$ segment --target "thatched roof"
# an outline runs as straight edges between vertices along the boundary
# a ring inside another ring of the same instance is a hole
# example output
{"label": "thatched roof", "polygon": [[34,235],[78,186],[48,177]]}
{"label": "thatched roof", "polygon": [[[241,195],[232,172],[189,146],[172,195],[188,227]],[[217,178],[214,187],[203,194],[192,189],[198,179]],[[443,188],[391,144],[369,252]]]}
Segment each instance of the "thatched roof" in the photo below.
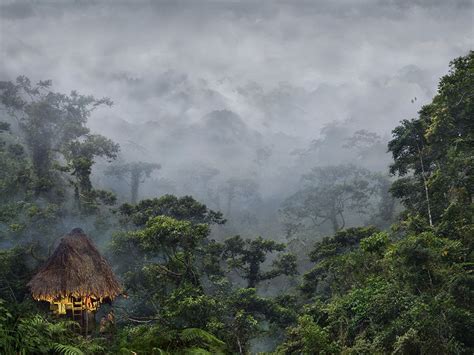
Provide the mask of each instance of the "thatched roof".
{"label": "thatched roof", "polygon": [[114,298],[122,292],[122,287],[115,277],[109,264],[101,255],[93,243],[80,228],[75,228],[61,239],[60,243],[54,252],[43,267],[38,272],[28,284],[31,290],[32,295],[35,299],[49,301],[60,298],[71,296],[77,297],[90,296],[97,298]]}

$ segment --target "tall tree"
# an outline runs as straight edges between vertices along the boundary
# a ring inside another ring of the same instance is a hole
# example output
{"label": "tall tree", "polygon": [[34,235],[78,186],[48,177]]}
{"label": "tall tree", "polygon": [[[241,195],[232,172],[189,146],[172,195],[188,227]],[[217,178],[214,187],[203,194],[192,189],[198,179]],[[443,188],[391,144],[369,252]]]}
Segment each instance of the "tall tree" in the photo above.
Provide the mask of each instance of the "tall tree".
{"label": "tall tree", "polygon": [[341,166],[317,167],[302,177],[303,187],[284,202],[281,210],[285,218],[297,224],[312,228],[319,228],[328,222],[334,231],[338,231],[346,226],[346,217],[348,213],[357,213],[366,214],[369,210],[371,197],[378,191],[379,187],[377,176],[368,170],[351,165],[339,165]]}
{"label": "tall tree", "polygon": [[75,140],[65,145],[64,150],[64,155],[68,163],[68,167],[64,170],[71,172],[75,179],[72,183],[74,187],[76,200],[82,210],[89,210],[94,208],[94,204],[97,197],[101,197],[104,202],[107,200],[111,203],[115,201],[115,198],[107,198],[107,194],[102,191],[94,191],[90,177],[92,172],[92,167],[97,157],[104,157],[110,160],[116,159],[119,146],[109,139],[99,135],[88,134],[83,140]]}
{"label": "tall tree", "polygon": [[143,227],[150,218],[162,215],[171,217],[180,220],[186,220],[194,224],[204,223],[209,224],[223,224],[226,222],[221,212],[211,210],[205,205],[196,200],[190,196],[177,197],[173,195],[165,195],[159,198],[141,200],[137,205],[123,204],[119,209],[123,224],[129,223],[136,227]]}
{"label": "tall tree", "polygon": [[273,261],[272,268],[268,271],[262,271],[262,265],[266,260],[269,253],[276,252],[283,252],[287,245],[258,237],[255,239],[244,239],[239,236],[235,236],[224,241],[224,250],[223,255],[230,268],[235,269],[240,276],[247,281],[247,288],[255,288],[260,282],[272,279],[280,275],[285,275],[289,276],[297,274],[296,265],[296,257],[291,254],[281,254]]}
{"label": "tall tree", "polygon": [[233,203],[236,198],[241,198],[245,202],[250,204],[259,201],[260,197],[258,189],[259,187],[256,181],[250,178],[230,178],[221,186],[220,190],[223,192],[226,203],[226,213],[228,216],[232,215],[233,209]]}
{"label": "tall tree", "polygon": [[130,192],[130,201],[132,204],[136,204],[138,200],[139,192],[139,186],[144,182],[146,178],[150,177],[152,172],[161,168],[160,164],[144,162],[139,161],[130,163],[120,164],[113,165],[107,168],[105,172],[106,175],[113,176],[120,178],[124,178],[125,175],[129,178]]}
{"label": "tall tree", "polygon": [[418,183],[423,186],[424,197],[423,203],[426,207],[426,213],[430,226],[433,226],[432,210],[430,200],[430,193],[428,185],[428,180],[432,170],[432,165],[433,157],[429,156],[429,152],[426,148],[427,143],[424,134],[425,129],[423,126],[424,122],[417,120],[404,120],[401,125],[394,129],[393,133],[396,138],[389,142],[389,149],[392,153],[395,161],[390,167],[390,172],[393,174],[397,173],[402,177],[412,170],[418,179],[409,177],[398,181],[394,186],[393,190],[396,197],[402,198],[406,204],[414,207],[413,200],[404,199],[405,194],[402,190],[406,188],[408,184],[414,187]]}
{"label": "tall tree", "polygon": [[474,52],[471,51],[467,56],[456,59],[450,63],[450,72],[440,80],[437,94],[430,104],[423,106],[416,119],[402,121],[402,124],[394,129],[393,138],[389,143],[389,150],[392,154],[394,161],[390,168],[391,173],[397,175],[401,178],[393,185],[392,190],[395,196],[401,199],[410,212],[426,218],[431,226],[443,221],[443,215],[448,207],[466,209],[472,208],[474,189],[474,179],[472,168],[474,161],[472,150],[474,143],[474,124],[472,118],[474,114]]}
{"label": "tall tree", "polygon": [[35,180],[34,192],[52,199],[51,191],[55,185],[59,185],[56,167],[60,165],[61,158],[65,158],[69,166],[58,170],[68,171],[75,175],[77,180],[76,187],[79,191],[75,196],[80,196],[81,192],[89,193],[91,189],[89,178],[94,157],[103,156],[111,159],[115,158],[119,146],[104,137],[91,134],[86,124],[93,111],[99,107],[112,105],[111,100],[107,98],[97,99],[92,96],[81,95],[74,91],[67,95],[51,91],[52,81],[41,81],[34,85],[27,77],[19,76],[15,82],[7,81],[0,82],[0,101],[14,119],[23,137],[23,142],[30,153]]}

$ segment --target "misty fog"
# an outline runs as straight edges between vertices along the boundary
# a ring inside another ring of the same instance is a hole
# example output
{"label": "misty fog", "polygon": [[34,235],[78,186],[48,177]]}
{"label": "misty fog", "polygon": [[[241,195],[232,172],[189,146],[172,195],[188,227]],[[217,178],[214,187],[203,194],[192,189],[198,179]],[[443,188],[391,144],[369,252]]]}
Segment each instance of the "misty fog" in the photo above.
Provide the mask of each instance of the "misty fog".
{"label": "misty fog", "polygon": [[[140,198],[160,196],[166,193],[194,195],[213,208],[222,210],[231,222],[233,214],[241,216],[267,210],[273,219],[282,200],[297,189],[301,175],[316,166],[352,163],[383,172],[389,159],[384,150],[392,128],[402,118],[410,118],[433,96],[437,78],[446,71],[446,61],[463,53],[471,38],[462,29],[469,25],[473,15],[464,9],[470,2],[438,2],[434,7],[432,1],[381,3],[376,7],[370,2],[355,1],[281,2],[276,6],[266,2],[229,3],[225,2],[109,2],[79,1],[68,3],[52,1],[34,4],[26,2],[3,2],[0,9],[1,23],[2,62],[0,74],[6,81],[25,74],[33,80],[51,79],[57,90],[72,90],[112,98],[115,106],[99,110],[90,120],[91,128],[120,144],[120,159],[125,162],[135,160],[157,163],[161,165],[140,187]],[[237,199],[230,211],[216,195],[233,178],[255,184],[251,199]],[[377,133],[379,148],[369,157],[363,157],[353,148],[342,147],[359,129]],[[111,186],[123,201],[130,199],[127,184],[95,173],[96,182],[100,187]],[[324,142],[322,150],[316,152],[314,141]],[[96,164],[94,172],[104,167]]]}

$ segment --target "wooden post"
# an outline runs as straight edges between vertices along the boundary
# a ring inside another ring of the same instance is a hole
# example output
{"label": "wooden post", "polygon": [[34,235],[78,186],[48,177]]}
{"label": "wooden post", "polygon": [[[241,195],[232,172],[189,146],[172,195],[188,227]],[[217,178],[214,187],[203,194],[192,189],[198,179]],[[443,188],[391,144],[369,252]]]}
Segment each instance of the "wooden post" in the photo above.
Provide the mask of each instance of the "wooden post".
{"label": "wooden post", "polygon": [[88,332],[88,323],[89,313],[87,309],[85,311],[85,336],[87,336]]}

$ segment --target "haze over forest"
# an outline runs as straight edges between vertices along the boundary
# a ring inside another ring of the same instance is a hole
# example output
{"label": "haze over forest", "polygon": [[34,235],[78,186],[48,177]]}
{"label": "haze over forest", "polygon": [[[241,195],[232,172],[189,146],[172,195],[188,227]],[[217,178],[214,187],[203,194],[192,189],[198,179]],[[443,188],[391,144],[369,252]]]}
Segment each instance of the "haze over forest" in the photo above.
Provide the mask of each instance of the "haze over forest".
{"label": "haze over forest", "polygon": [[[429,150],[424,157],[417,145],[421,165],[403,166],[402,132],[394,130],[402,120],[422,119],[425,105],[435,105],[441,78],[451,72],[449,63],[460,56],[472,61],[474,7],[470,0],[214,1],[54,1],[0,1],[0,89],[2,110],[0,114],[0,143],[22,145],[31,174],[31,191],[9,186],[13,174],[0,174],[0,190],[5,210],[26,201],[45,209],[51,203],[66,213],[28,225],[27,218],[0,214],[0,247],[6,250],[27,242],[40,244],[38,254],[45,260],[59,235],[81,226],[111,260],[112,266],[132,295],[131,301],[117,301],[142,316],[151,314],[142,294],[134,300],[129,271],[120,260],[118,234],[145,228],[145,221],[136,222],[137,218],[153,217],[146,204],[165,195],[188,196],[205,205],[206,217],[192,217],[209,226],[209,236],[223,245],[225,257],[233,244],[227,238],[237,235],[254,240],[258,236],[286,245],[267,250],[271,262],[283,248],[297,256],[272,277],[251,280],[232,270],[227,277],[236,285],[256,290],[256,295],[270,298],[308,286],[306,273],[318,258],[308,254],[325,237],[344,232],[348,227],[361,228],[364,232],[354,232],[356,243],[374,233],[369,225],[384,233],[419,215],[432,228],[450,203],[430,202],[428,189],[437,187],[428,183],[439,163]],[[77,104],[82,115],[68,142],[67,129],[52,127],[45,166],[46,174],[38,166],[34,139],[42,140],[41,123],[34,128],[26,103],[46,102],[48,91],[67,95],[57,101]],[[288,328],[297,329],[295,319],[262,339],[245,338],[245,345],[213,328],[184,322],[190,327],[204,329],[226,342],[228,352],[272,351],[285,340],[289,344]],[[419,179],[415,196],[407,197],[409,188],[397,184],[408,172]],[[5,170],[15,171],[9,153],[0,157]],[[38,192],[38,180],[51,178],[50,190]],[[334,343],[337,349],[349,349],[340,336]],[[45,240],[36,240],[42,227],[51,235]],[[96,210],[85,213],[85,195]],[[327,291],[326,286],[313,290],[319,297]],[[30,276],[39,266],[29,260]],[[459,105],[473,97],[460,94]],[[83,103],[74,101],[77,94],[86,95]],[[88,159],[86,168],[80,164],[84,156]],[[16,104],[23,97],[26,107]],[[25,282],[18,294],[25,295]],[[95,100],[105,97],[113,102]]]}
{"label": "haze over forest", "polygon": [[[57,92],[76,90],[80,93],[112,98],[114,105],[94,113],[89,122],[91,129],[116,141],[121,147],[120,157],[158,163],[163,167],[142,187],[141,198],[167,193],[196,194],[211,206],[216,207],[196,184],[191,183],[189,171],[215,169],[212,183],[221,184],[231,177],[255,179],[263,198],[281,198],[293,191],[300,176],[314,166],[352,162],[382,171],[390,159],[381,151],[369,161],[355,157],[355,153],[341,147],[354,132],[364,129],[376,133],[385,145],[392,129],[401,119],[414,117],[419,109],[433,97],[439,77],[446,73],[448,61],[463,54],[472,42],[472,31],[465,31],[471,26],[472,14],[470,1],[361,1],[231,2],[169,2],[49,1],[45,2],[4,2],[0,10],[2,54],[0,77],[8,81],[24,74],[33,81],[51,79]],[[318,156],[301,161],[296,153],[310,149],[312,141],[326,138],[331,147]],[[102,187],[113,183],[94,176]],[[121,186],[114,187],[121,194]]]}
{"label": "haze over forest", "polygon": [[[23,74],[35,81],[50,79],[59,93],[76,90],[80,93],[110,97],[115,105],[96,112],[88,122],[91,129],[108,137],[121,145],[120,158],[126,161],[137,159],[162,165],[141,188],[140,197],[149,197],[168,193],[196,195],[213,208],[224,208],[204,191],[211,182],[217,188],[231,178],[248,178],[254,181],[264,202],[274,206],[296,189],[300,176],[314,166],[352,162],[376,170],[384,170],[390,160],[382,148],[368,160],[341,146],[358,130],[374,131],[382,144],[386,144],[393,128],[401,119],[414,117],[421,106],[433,98],[438,78],[446,72],[449,60],[464,53],[472,40],[472,31],[464,31],[471,26],[472,14],[470,1],[409,1],[391,2],[353,1],[281,2],[276,5],[270,2],[126,2],[91,1],[61,2],[4,2],[1,9],[2,62],[0,77],[9,81]],[[113,185],[120,197],[126,198],[126,187],[112,181],[106,181],[96,174],[94,178],[101,187]],[[318,138],[328,141],[319,154],[302,156]]]}

